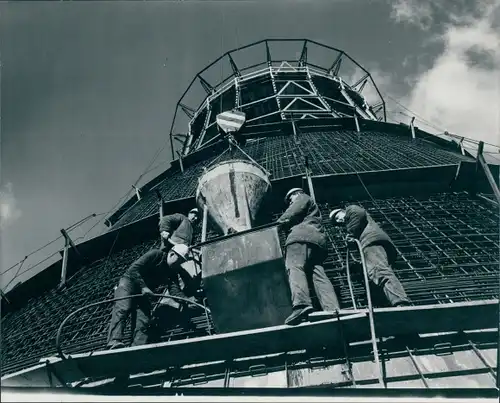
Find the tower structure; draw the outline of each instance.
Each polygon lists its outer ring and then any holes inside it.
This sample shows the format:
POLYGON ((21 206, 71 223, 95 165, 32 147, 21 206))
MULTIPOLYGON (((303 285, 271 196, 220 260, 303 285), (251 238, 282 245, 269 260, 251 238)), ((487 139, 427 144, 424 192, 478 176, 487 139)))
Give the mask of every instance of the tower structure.
MULTIPOLYGON (((2 383, 6 385, 63 386, 109 385, 116 376, 130 375, 128 386, 156 386, 164 390, 185 387, 269 387, 289 388, 314 386, 341 387, 481 388, 493 391, 497 380, 499 265, 498 165, 485 164, 481 143, 475 156, 450 135, 434 136, 412 125, 387 123, 386 105, 369 72, 343 51, 308 40, 265 40, 228 52, 197 74, 179 101, 170 131, 172 167, 140 188, 140 198, 131 198, 108 218, 108 233, 78 245, 78 254, 68 249, 65 286, 57 288, 62 263, 58 262, 7 294, 8 302, 2 299, 2 383), (251 222, 244 236, 273 222, 284 209, 283 196, 291 187, 303 187, 319 204, 329 241, 329 253, 324 267, 340 298, 344 317, 292 327, 249 320, 245 324, 212 319, 208 309, 186 320, 161 319, 156 344, 110 352, 103 351, 111 305, 113 287, 127 266, 148 249, 159 245, 158 215, 188 211, 199 203, 200 178, 214 165, 237 160, 251 161, 260 170, 252 173, 271 190, 251 222), (329 209, 353 203, 362 205, 393 239, 399 255, 394 270, 416 306, 401 308, 387 308, 376 297, 369 301, 363 275, 346 265, 350 255, 344 232, 331 226, 327 220, 329 209), (246 122, 231 141, 217 125, 217 115, 230 110, 244 113, 246 122)), ((227 221, 215 226, 206 213, 196 243, 236 242, 238 235, 217 232, 227 221)), ((214 289, 202 303, 207 307, 218 298, 214 289)), ((203 265, 216 260, 213 254, 203 254, 203 265)), ((273 266, 283 261, 278 250, 273 256, 273 266)))

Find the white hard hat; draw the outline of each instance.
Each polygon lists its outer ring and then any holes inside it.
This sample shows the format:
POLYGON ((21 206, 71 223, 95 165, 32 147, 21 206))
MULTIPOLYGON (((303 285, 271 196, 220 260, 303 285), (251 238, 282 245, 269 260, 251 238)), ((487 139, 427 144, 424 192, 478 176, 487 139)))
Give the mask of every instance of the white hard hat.
POLYGON ((291 189, 287 192, 287 193, 285 197, 285 202, 287 202, 293 193, 300 191, 303 192, 303 189, 299 188, 293 188, 291 189))
POLYGON ((187 245, 183 244, 176 244, 171 248, 171 252, 172 251, 185 260, 187 260, 188 252, 189 254, 189 249, 187 245))
POLYGON ((339 208, 332 210, 329 215, 330 220, 331 219, 335 219, 333 218, 340 212, 344 210, 342 209, 339 208))
POLYGON ((199 212, 198 208, 194 208, 190 210, 189 213, 194 213, 198 215, 199 213, 199 212))

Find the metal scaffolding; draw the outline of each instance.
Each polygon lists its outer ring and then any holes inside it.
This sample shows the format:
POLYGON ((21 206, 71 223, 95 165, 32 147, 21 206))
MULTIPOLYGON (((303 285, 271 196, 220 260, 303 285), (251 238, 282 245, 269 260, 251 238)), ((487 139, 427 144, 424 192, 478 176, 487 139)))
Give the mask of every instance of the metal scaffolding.
MULTIPOLYGON (((463 193, 442 193, 423 198, 412 197, 381 199, 376 200, 379 210, 375 209, 372 200, 358 200, 382 226, 392 238, 400 254, 394 269, 411 299, 418 305, 486 300, 498 297, 498 274, 499 260, 498 226, 499 214, 485 201, 463 193), (394 226, 384 218, 389 217, 394 226)), ((9 373, 34 364, 43 356, 55 354, 54 335, 61 321, 78 307, 94 302, 111 298, 114 286, 128 265, 145 252, 159 243, 154 240, 147 240, 132 248, 115 252, 108 259, 100 259, 89 264, 67 280, 66 288, 61 291, 52 290, 39 297, 28 300, 22 308, 6 314, 2 320, 2 373, 9 373)), ((92 351, 104 348, 111 304, 96 307, 73 318, 68 324, 62 340, 63 349, 71 353, 92 351)), ((331 227, 325 218, 324 225, 331 239, 325 270, 337 291, 343 308, 353 308, 345 271, 345 259, 346 247, 342 230, 331 227)), ((205 316, 201 314, 185 323, 173 324, 161 337, 162 341, 190 338, 213 332, 212 324, 207 322, 205 316)), ((358 308, 365 308, 367 304, 362 276, 353 270, 352 281, 355 300, 358 308)), ((328 217, 329 204, 320 203, 323 218, 328 217)), ((207 239, 214 238, 215 232, 209 231, 207 239)))

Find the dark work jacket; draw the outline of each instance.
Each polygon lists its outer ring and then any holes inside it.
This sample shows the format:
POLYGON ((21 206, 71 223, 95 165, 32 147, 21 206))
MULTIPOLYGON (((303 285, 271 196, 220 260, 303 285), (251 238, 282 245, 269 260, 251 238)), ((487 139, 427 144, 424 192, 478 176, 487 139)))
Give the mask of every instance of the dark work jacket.
POLYGON ((393 262, 396 257, 397 253, 396 249, 390 238, 365 210, 364 208, 356 205, 351 205, 346 208, 345 223, 347 231, 350 236, 359 240, 361 244, 362 248, 372 245, 380 245, 384 247, 389 258, 389 262, 393 262))
POLYGON ((292 228, 286 240, 285 246, 295 243, 306 243, 316 245, 322 249, 327 249, 327 244, 326 237, 321 222, 320 212, 318 207, 311 197, 305 194, 300 194, 292 204, 288 208, 278 220, 286 228, 292 228))
POLYGON ((125 272, 123 277, 127 278, 133 282, 140 289, 147 287, 153 290, 159 286, 166 283, 169 277, 169 268, 166 259, 166 254, 158 249, 154 249, 149 251, 133 262, 125 272))
POLYGON ((170 233, 171 240, 175 243, 180 243, 188 245, 191 245, 193 237, 193 228, 191 223, 187 217, 179 213, 169 215, 165 216, 160 219, 159 227, 160 233, 166 231, 170 233))

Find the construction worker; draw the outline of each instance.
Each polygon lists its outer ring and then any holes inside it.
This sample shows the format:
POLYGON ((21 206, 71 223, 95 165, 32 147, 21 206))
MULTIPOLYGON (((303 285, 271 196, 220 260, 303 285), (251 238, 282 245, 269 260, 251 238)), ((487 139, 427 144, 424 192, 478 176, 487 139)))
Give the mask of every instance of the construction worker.
MULTIPOLYGON (((201 287, 201 273, 195 273, 188 267, 182 267, 181 269, 174 272, 169 277, 164 291, 163 296, 153 310, 153 317, 150 328, 150 340, 153 342, 159 342, 166 331, 170 330, 172 325, 179 324, 186 329, 193 328, 194 324, 191 321, 192 317, 200 314, 200 306, 196 303, 204 296, 201 287), (175 299, 170 297, 180 297, 184 300, 175 299)), ((180 244, 174 247, 184 246, 180 244)))
POLYGON ((285 264, 288 275, 291 292, 293 312, 286 320, 284 324, 295 325, 306 319, 313 310, 309 289, 309 283, 311 279, 321 307, 325 311, 334 312, 339 310, 339 303, 332 284, 326 275, 322 264, 327 254, 327 241, 321 222, 320 212, 315 202, 299 188, 293 188, 286 194, 285 203, 289 203, 289 207, 277 221, 283 229, 290 230, 285 244, 286 250, 285 264))
POLYGON ((192 208, 189 212, 187 217, 181 213, 177 213, 165 216, 160 219, 159 228, 162 241, 162 250, 168 251, 174 244, 184 244, 188 246, 192 245, 193 235, 193 225, 198 221, 199 215, 199 210, 196 208, 192 208))
POLYGON ((365 261, 368 278, 376 285, 382 288, 389 303, 393 306, 406 306, 411 304, 402 285, 394 273, 391 264, 394 262, 397 255, 397 251, 390 238, 373 219, 364 208, 356 205, 351 205, 344 209, 335 209, 329 214, 330 219, 334 225, 345 225, 349 236, 356 239, 360 242, 365 261))
POLYGON ((123 334, 128 316, 131 312, 136 319, 132 321, 133 335, 132 347, 147 344, 148 336, 147 331, 151 314, 151 304, 149 298, 153 293, 152 289, 167 283, 169 278, 174 277, 179 273, 181 264, 186 260, 189 250, 185 244, 176 244, 167 252, 155 249, 149 251, 133 262, 123 275, 115 289, 115 298, 125 297, 137 294, 142 294, 142 296, 117 300, 113 308, 108 337, 107 345, 109 349, 125 348, 123 341, 123 334))

